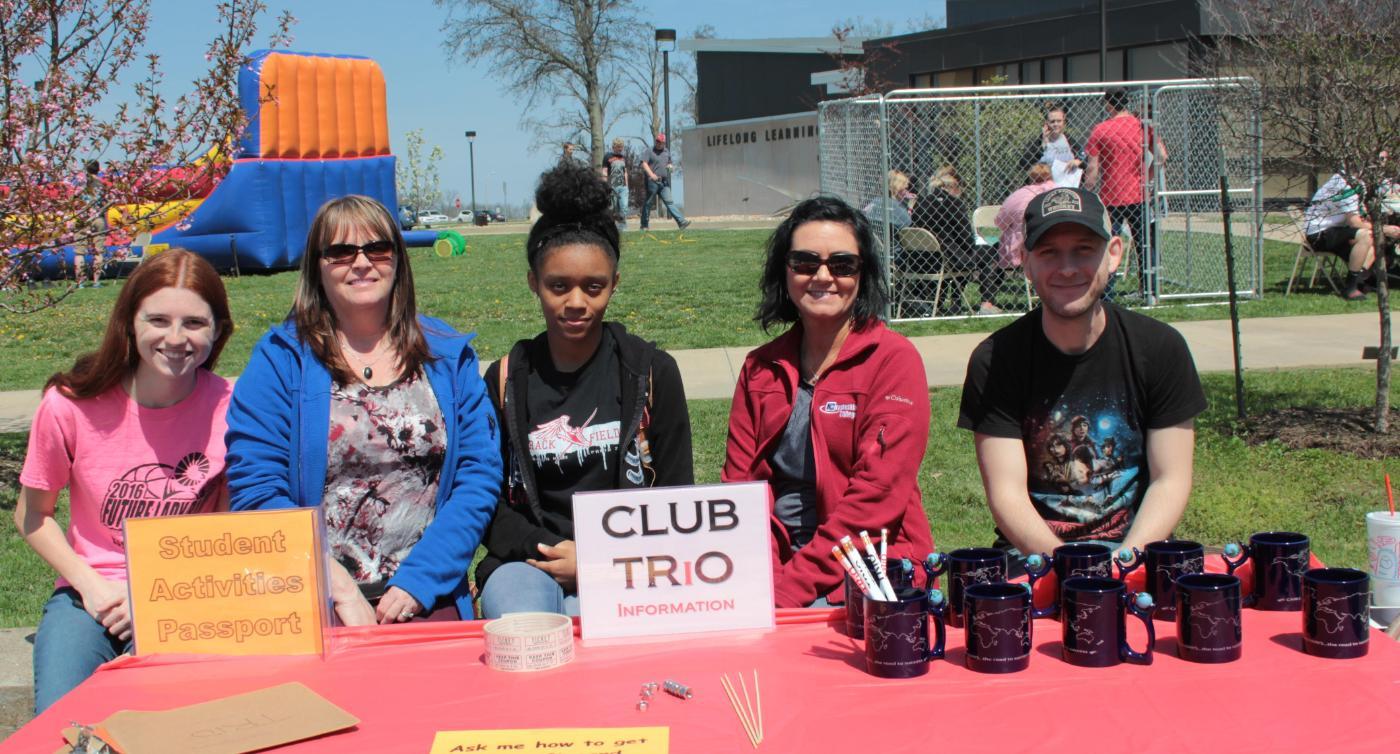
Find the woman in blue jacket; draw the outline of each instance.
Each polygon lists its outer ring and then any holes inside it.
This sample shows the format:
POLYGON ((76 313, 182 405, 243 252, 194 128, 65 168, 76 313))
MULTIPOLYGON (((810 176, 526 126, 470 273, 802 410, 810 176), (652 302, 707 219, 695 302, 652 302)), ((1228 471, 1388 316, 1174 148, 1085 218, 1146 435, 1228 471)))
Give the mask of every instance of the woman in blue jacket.
POLYGON ((347 196, 325 203, 313 219, 301 264, 298 288, 288 321, 271 329, 255 347, 249 365, 237 381, 228 413, 228 475, 232 510, 324 506, 331 589, 338 616, 348 625, 405 621, 420 616, 472 618, 467 571, 493 509, 501 472, 498 434, 470 340, 440 321, 416 315, 413 280, 402 235, 387 208, 369 197, 347 196))

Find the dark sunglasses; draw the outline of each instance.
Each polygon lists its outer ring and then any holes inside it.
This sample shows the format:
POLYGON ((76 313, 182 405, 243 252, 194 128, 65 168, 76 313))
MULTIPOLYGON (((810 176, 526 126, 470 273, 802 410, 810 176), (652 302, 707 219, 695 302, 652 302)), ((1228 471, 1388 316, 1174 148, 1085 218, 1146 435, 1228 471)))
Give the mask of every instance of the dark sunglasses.
POLYGON ((859 274, 861 266, 861 259, 858 254, 846 252, 835 253, 824 259, 814 252, 806 251, 790 251, 787 257, 787 267, 795 273, 803 275, 815 275, 820 268, 825 265, 833 277, 853 277, 859 274))
POLYGON ((331 245, 322 250, 321 255, 328 263, 344 263, 351 262, 359 253, 363 252, 368 261, 373 263, 389 261, 394 256, 395 246, 392 241, 378 240, 362 245, 344 243, 331 245))

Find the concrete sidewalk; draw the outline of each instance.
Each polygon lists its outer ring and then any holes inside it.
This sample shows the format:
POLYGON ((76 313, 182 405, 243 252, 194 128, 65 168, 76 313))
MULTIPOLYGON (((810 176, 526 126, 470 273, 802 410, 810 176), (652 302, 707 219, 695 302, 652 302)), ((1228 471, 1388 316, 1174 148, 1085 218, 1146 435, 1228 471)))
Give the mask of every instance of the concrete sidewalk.
MULTIPOLYGON (((1262 369, 1361 365, 1362 348, 1377 344, 1377 314, 1369 311, 1356 314, 1246 319, 1241 322, 1244 359, 1247 369, 1262 369)), ((32 703, 31 642, 32 628, 0 629, 0 740, 28 720, 32 703)), ((738 371, 749 348, 741 347, 671 351, 680 365, 688 397, 698 399, 731 398, 738 371)), ((912 337, 923 359, 930 387, 961 385, 969 355, 986 333, 912 337)), ((1229 320, 1173 323, 1186 339, 1200 371, 1228 371, 1234 368, 1229 320)), ((40 396, 39 391, 0 392, 0 432, 26 431, 40 396)))

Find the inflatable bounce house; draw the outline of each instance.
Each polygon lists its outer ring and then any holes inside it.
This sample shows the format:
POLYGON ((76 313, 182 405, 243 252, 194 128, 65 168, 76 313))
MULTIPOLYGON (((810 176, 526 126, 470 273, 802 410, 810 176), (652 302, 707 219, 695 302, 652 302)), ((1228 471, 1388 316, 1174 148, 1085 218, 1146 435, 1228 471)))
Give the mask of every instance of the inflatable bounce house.
MULTIPOLYGON (((180 198, 149 194, 147 204, 109 207, 107 218, 114 235, 145 237, 149 233, 150 241, 133 249, 134 254, 153 253, 177 245, 204 256, 220 270, 263 271, 297 267, 314 212, 328 199, 352 193, 375 197, 398 217, 394 157, 390 150, 384 77, 377 63, 362 57, 261 50, 252 54, 240 74, 239 95, 249 123, 231 156, 216 147, 192 166, 168 168, 171 180, 153 183, 179 186, 180 198)), ((410 246, 431 246, 438 240, 439 232, 423 231, 404 234, 410 246)), ((63 255, 71 265, 72 249, 63 255)), ((57 257, 44 268, 57 267, 57 257)))

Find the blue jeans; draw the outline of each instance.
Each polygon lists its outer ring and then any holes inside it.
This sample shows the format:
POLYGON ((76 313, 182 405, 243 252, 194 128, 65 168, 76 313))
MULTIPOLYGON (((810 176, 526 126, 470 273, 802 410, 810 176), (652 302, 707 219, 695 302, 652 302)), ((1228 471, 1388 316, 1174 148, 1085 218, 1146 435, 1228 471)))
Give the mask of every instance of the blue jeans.
POLYGON ((614 195, 614 211, 618 219, 619 229, 626 229, 626 222, 629 206, 629 188, 625 185, 612 187, 614 195))
POLYGON ((574 616, 579 614, 578 595, 567 595, 554 579, 543 571, 523 562, 509 562, 500 566, 490 575, 480 594, 480 617, 486 619, 496 619, 507 613, 522 612, 548 612, 574 616))
POLYGON ((640 228, 647 229, 649 225, 649 215, 652 200, 659 195, 668 212, 679 226, 685 223, 685 218, 673 203, 669 184, 664 184, 648 180, 646 180, 646 199, 642 206, 641 211, 640 228))
POLYGON ((34 644, 33 657, 35 693, 35 715, 41 713, 93 674, 100 665, 132 649, 131 641, 123 642, 110 634, 83 609, 80 595, 70 587, 57 589, 45 606, 34 644))

